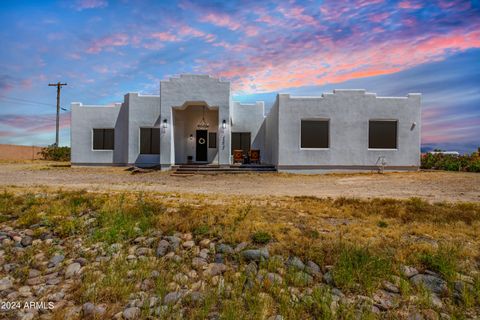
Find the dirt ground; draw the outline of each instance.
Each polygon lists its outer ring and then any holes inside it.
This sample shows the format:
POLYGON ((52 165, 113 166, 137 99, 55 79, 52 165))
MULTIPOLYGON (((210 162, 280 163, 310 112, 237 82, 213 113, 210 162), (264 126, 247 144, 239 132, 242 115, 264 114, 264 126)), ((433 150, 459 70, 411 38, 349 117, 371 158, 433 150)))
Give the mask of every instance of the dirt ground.
POLYGON ((380 174, 376 173, 336 174, 307 175, 276 173, 227 174, 213 175, 175 176, 168 172, 154 172, 133 174, 124 168, 114 167, 71 167, 63 163, 54 163, 42 161, 28 162, 0 162, 0 188, 15 187, 43 188, 82 189, 90 191, 145 191, 213 194, 259 196, 292 196, 343 197, 373 198, 377 197, 398 198, 420 197, 432 202, 441 201, 480 201, 480 173, 449 172, 425 172, 391 173, 380 174))

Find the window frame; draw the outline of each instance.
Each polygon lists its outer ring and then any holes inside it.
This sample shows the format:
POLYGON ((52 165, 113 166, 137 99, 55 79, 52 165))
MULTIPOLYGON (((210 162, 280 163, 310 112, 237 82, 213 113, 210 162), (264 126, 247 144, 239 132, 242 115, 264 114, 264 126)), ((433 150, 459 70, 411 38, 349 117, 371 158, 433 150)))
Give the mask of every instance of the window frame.
POLYGON ((217 132, 214 131, 210 132, 209 130, 208 135, 208 149, 215 149, 219 148, 217 146, 217 132), (211 135, 214 135, 215 137, 214 142, 215 140, 215 145, 213 146, 211 146, 211 135))
POLYGON ((390 118, 386 119, 378 118, 372 118, 374 119, 369 119, 367 123, 367 150, 370 151, 396 151, 398 150, 399 140, 399 120, 390 118), (371 148, 370 145, 370 122, 373 122, 371 121, 382 122, 395 122, 396 124, 395 148, 371 148))
POLYGON ((299 138, 299 146, 300 150, 330 150, 331 146, 330 122, 330 118, 302 118, 304 119, 300 119, 300 128, 299 133, 300 131, 299 138), (315 148, 302 147, 302 122, 304 121, 317 122, 326 121, 328 125, 327 129, 328 137, 327 141, 328 145, 328 147, 324 148, 315 147, 315 148))
POLYGON ((150 144, 149 148, 150 152, 152 151, 153 142, 152 135, 154 129, 159 131, 159 141, 161 132, 160 131, 160 127, 139 127, 139 136, 138 141, 139 151, 139 155, 160 155, 160 145, 159 147, 159 151, 158 153, 142 153, 141 150, 141 137, 142 137, 141 133, 142 129, 149 129, 150 131, 150 144))
MULTIPOLYGON (((246 151, 248 155, 248 153, 252 148, 252 135, 250 131, 240 131, 236 132, 232 132, 230 133, 231 141, 231 153, 233 154, 234 149, 233 146, 233 135, 236 134, 240 134, 240 147, 242 144, 242 135, 244 135, 248 134, 249 138, 248 150, 246 151)), ((243 150, 243 149, 244 148, 240 149, 243 150)), ((240 150, 239 148, 238 150, 240 150)))
POLYGON ((107 127, 102 127, 100 128, 92 128, 91 131, 91 151, 96 152, 98 151, 103 152, 108 151, 106 152, 114 151, 115 149, 115 128, 107 127), (94 130, 103 130, 103 140, 104 140, 105 132, 104 130, 113 130, 113 148, 111 149, 95 149, 94 146, 94 130))

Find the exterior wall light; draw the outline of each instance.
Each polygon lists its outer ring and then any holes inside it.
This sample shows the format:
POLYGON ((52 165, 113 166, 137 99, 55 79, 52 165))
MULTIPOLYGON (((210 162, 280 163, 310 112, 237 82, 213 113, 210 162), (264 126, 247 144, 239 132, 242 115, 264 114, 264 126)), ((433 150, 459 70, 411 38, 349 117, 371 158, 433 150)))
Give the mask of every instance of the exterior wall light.
POLYGON ((225 118, 222 122, 222 128, 225 129, 227 125, 226 122, 225 118))
POLYGON ((166 129, 168 125, 167 123, 167 119, 164 119, 163 122, 163 128, 165 128, 166 129))

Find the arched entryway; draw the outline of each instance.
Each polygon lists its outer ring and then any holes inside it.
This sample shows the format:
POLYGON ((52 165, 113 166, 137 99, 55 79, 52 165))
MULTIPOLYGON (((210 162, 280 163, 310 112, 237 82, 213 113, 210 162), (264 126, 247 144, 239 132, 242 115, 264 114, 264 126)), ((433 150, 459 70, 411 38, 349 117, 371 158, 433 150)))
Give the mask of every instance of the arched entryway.
POLYGON ((183 105, 172 109, 173 116, 174 140, 175 164, 197 163, 204 164, 213 163, 218 164, 218 134, 219 124, 218 107, 213 106, 209 106, 204 102, 187 102, 183 105))

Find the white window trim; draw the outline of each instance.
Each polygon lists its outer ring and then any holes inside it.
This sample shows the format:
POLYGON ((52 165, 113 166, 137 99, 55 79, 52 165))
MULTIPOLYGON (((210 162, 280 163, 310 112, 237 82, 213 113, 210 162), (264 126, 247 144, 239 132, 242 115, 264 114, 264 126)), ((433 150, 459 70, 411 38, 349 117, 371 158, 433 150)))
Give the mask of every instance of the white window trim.
POLYGON ((369 119, 367 123, 367 150, 370 151, 398 151, 399 141, 399 120, 397 119, 390 119, 372 118, 374 119, 369 119), (370 148, 369 146, 370 142, 369 139, 370 121, 375 121, 396 122, 397 127, 396 134, 396 148, 370 148))
POLYGON ((91 151, 96 152, 113 152, 115 149, 115 139, 116 141, 115 136, 115 128, 109 127, 102 127, 98 128, 92 128, 91 131, 91 151), (93 147, 93 143, 94 137, 93 139, 94 133, 94 129, 103 129, 101 130, 108 129, 113 129, 114 131, 114 148, 112 149, 94 149, 93 147))
MULTIPOLYGON (((160 127, 144 126, 139 126, 138 131, 138 154, 141 155, 155 156, 159 156, 161 151, 157 154, 149 153, 141 153, 141 129, 157 129, 161 130, 161 128, 160 127)), ((160 147, 159 148, 160 150, 160 147)))
POLYGON ((300 124, 299 145, 299 149, 302 151, 323 151, 330 150, 331 146, 331 142, 330 125, 330 118, 304 118, 300 119, 300 124), (327 121, 328 123, 328 147, 326 148, 303 148, 301 145, 301 127, 302 121, 327 121))

